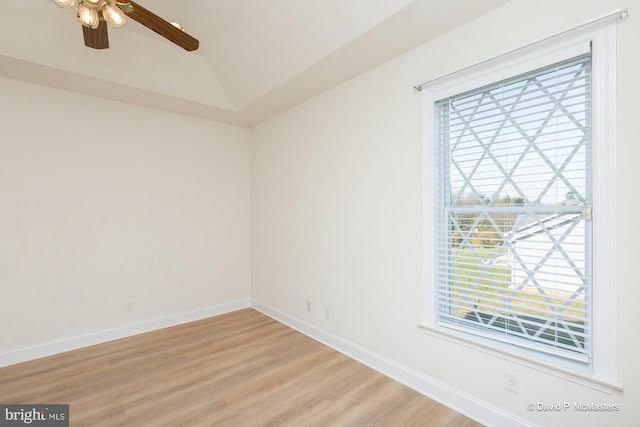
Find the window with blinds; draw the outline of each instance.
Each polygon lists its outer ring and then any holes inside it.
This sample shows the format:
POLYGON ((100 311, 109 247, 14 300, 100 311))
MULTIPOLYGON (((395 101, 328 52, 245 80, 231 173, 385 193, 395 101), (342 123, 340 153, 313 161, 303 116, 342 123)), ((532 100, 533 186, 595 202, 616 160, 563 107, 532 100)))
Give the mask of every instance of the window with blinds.
POLYGON ((591 53, 583 55, 435 102, 436 187, 435 268, 436 324, 585 362, 590 356, 592 282, 591 265, 592 150, 591 145, 591 53))

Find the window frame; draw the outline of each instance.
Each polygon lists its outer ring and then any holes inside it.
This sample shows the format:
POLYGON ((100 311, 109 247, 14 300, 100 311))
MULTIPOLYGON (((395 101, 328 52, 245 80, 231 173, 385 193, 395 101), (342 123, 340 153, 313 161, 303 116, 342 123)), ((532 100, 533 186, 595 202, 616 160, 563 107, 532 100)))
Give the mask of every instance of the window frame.
POLYGON ((419 324, 427 333, 485 352, 609 392, 622 387, 618 377, 617 354, 617 225, 615 103, 615 67, 616 61, 615 18, 612 17, 507 53, 433 81, 422 87, 424 120, 423 169, 423 196, 424 242, 423 275, 424 287, 423 316, 419 324), (434 171, 439 166, 435 164, 437 146, 435 123, 435 101, 478 88, 576 56, 584 52, 585 42, 591 46, 592 60, 592 133, 593 213, 592 277, 593 283, 591 362, 587 363, 572 360, 530 349, 518 347, 469 333, 459 331, 437 324, 436 279, 436 216, 438 190, 434 171))

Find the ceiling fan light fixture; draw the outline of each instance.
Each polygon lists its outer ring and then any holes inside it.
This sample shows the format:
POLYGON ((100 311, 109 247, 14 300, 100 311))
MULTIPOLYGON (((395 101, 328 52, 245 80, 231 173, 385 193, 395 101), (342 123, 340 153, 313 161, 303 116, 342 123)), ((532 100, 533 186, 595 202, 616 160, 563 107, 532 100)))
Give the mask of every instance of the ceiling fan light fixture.
POLYGON ((117 6, 112 3, 107 3, 101 9, 103 18, 113 27, 117 28, 122 26, 126 24, 127 20, 125 15, 123 11, 117 6))
POLYGON ((100 20, 98 12, 95 8, 85 5, 82 1, 78 4, 77 13, 77 19, 83 26, 94 29, 98 28, 100 20))
POLYGON ((54 3, 58 6, 62 8, 70 8, 75 6, 76 4, 76 0, 53 0, 54 3))

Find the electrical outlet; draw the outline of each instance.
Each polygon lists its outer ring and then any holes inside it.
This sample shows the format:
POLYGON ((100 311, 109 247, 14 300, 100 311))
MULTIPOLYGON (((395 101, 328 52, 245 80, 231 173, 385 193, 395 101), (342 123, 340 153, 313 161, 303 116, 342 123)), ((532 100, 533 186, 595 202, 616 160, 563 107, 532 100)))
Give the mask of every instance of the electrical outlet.
POLYGON ((510 391, 517 394, 519 393, 519 379, 517 375, 511 372, 507 371, 506 373, 505 371, 505 387, 507 391, 510 391))
POLYGON ((126 309, 129 313, 130 312, 134 311, 134 306, 133 302, 131 302, 127 303, 127 305, 126 309))
POLYGON ((306 311, 311 311, 311 303, 310 301, 306 301, 306 311))
POLYGON ((326 320, 330 320, 332 316, 331 309, 329 308, 325 308, 324 312, 324 316, 326 320))

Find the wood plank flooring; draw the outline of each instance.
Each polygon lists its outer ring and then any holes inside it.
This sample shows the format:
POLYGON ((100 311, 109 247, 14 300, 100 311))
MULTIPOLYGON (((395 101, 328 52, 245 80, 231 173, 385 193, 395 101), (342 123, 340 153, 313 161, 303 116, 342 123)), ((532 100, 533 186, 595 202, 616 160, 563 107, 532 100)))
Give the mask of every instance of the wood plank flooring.
POLYGON ((0 404, 70 404, 71 426, 384 426, 478 426, 481 425, 286 326, 252 309, 248 309, 0 369, 0 404))

